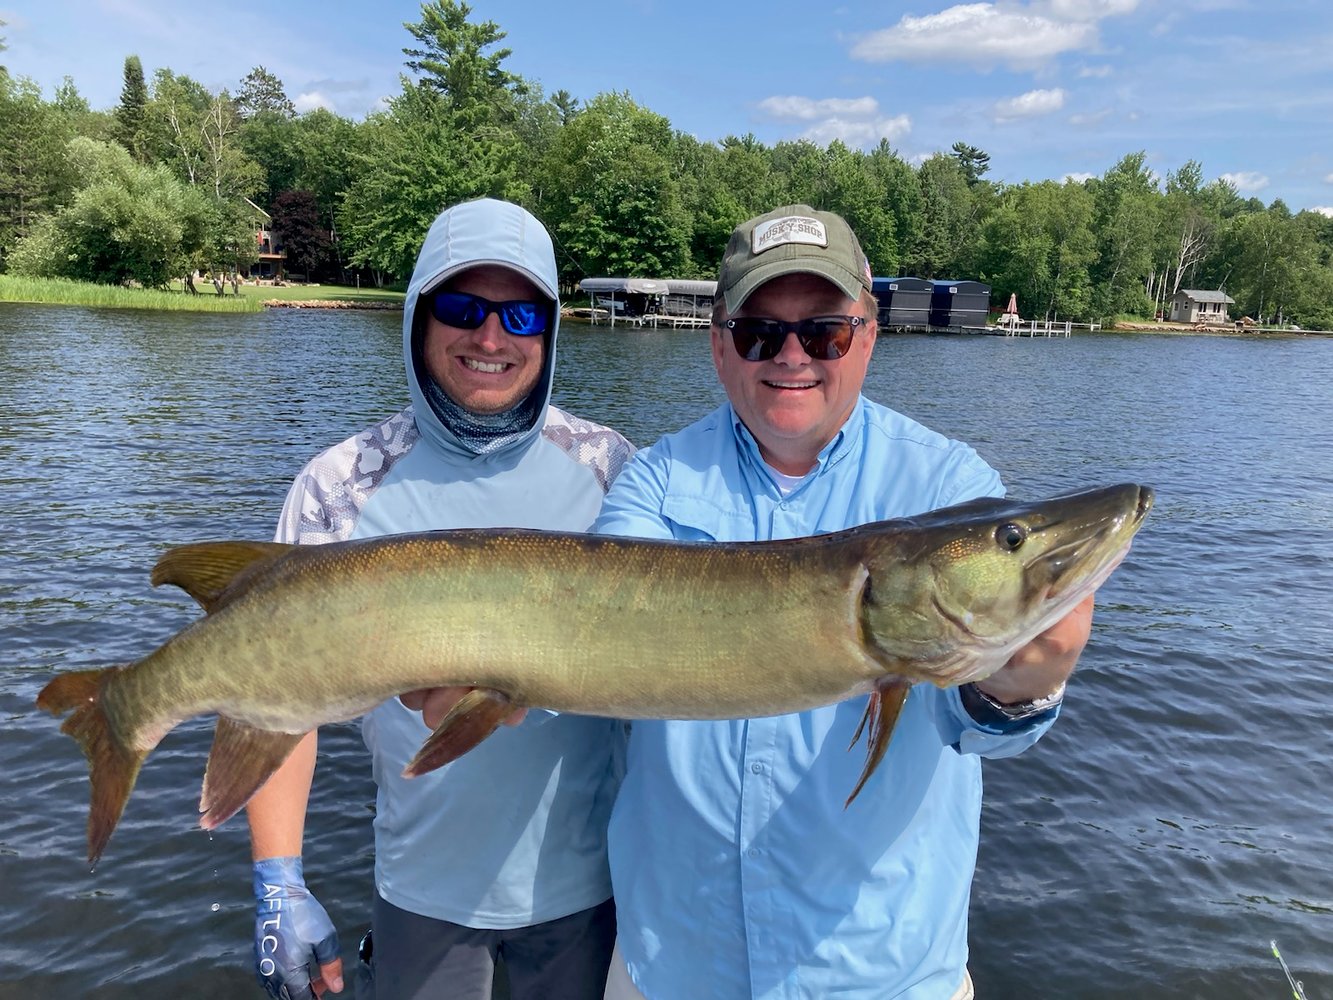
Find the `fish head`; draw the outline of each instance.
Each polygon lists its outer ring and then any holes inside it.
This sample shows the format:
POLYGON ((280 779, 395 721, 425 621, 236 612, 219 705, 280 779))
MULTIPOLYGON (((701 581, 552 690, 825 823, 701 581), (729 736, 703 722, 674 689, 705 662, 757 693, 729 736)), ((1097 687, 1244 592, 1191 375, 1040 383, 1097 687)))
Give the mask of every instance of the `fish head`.
POLYGON ((979 680, 1003 666, 1015 651, 1060 620, 1108 577, 1125 556, 1154 499, 1151 487, 1123 484, 1027 503, 987 498, 933 511, 901 522, 887 522, 878 540, 873 526, 867 526, 866 580, 861 609, 863 635, 872 653, 892 673, 945 686, 979 680))

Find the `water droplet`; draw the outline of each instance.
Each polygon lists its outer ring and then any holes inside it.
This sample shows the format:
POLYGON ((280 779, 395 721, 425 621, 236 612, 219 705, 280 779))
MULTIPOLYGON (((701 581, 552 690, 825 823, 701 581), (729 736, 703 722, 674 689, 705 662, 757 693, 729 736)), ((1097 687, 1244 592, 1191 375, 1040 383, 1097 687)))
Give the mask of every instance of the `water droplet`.
POLYGON ((210 908, 212 912, 218 912, 220 909, 220 904, 217 902, 212 903, 210 908))

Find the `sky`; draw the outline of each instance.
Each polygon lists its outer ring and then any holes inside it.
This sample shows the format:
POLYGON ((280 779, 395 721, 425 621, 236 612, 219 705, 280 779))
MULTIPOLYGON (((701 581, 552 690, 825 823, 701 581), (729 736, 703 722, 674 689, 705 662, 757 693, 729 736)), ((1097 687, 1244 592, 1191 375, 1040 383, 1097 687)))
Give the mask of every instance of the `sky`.
MULTIPOLYGON (((1324 0, 1024 0, 951 4, 944 0, 877 2, 642 0, 474 0, 472 21, 491 19, 507 34, 508 68, 552 92, 563 89, 581 100, 618 90, 704 142, 750 133, 766 144, 801 138, 871 149, 883 138, 913 163, 962 141, 990 154, 990 180, 1008 183, 1100 176, 1127 154, 1141 152, 1161 180, 1191 159, 1201 163, 1205 181, 1226 177, 1243 196, 1333 215, 1333 5, 1324 0)), ((420 0, 378 0, 374 3, 230 0, 218 5, 157 0, 0 0, 1 66, 38 82, 48 99, 66 75, 95 109, 118 103, 125 56, 138 54, 149 78, 157 67, 190 76, 212 89, 232 89, 257 64, 276 74, 300 111, 322 106, 358 120, 400 89, 404 47, 414 43, 402 23, 420 20, 420 0)))

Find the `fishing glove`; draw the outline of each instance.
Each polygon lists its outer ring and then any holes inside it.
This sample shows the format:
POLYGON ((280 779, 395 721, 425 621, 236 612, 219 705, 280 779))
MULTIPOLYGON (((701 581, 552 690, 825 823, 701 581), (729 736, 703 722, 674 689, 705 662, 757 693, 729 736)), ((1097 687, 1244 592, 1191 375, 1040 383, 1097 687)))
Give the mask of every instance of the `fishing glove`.
POLYGON ((255 958, 257 978, 271 996, 280 1000, 314 1000, 311 985, 312 971, 317 978, 319 965, 332 961, 340 954, 336 931, 323 906, 311 895, 304 882, 301 857, 276 857, 254 862, 253 872, 256 903, 255 938, 255 958))

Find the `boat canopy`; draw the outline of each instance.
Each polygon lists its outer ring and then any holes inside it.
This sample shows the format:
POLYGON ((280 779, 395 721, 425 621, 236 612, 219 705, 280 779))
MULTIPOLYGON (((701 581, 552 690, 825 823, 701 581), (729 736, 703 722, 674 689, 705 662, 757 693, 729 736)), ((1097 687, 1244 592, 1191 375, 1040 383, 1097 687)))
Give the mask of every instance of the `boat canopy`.
POLYGON ((662 295, 668 293, 668 283, 664 280, 639 278, 599 277, 597 278, 586 278, 581 281, 579 286, 582 291, 590 293, 619 293, 653 295, 662 295))

